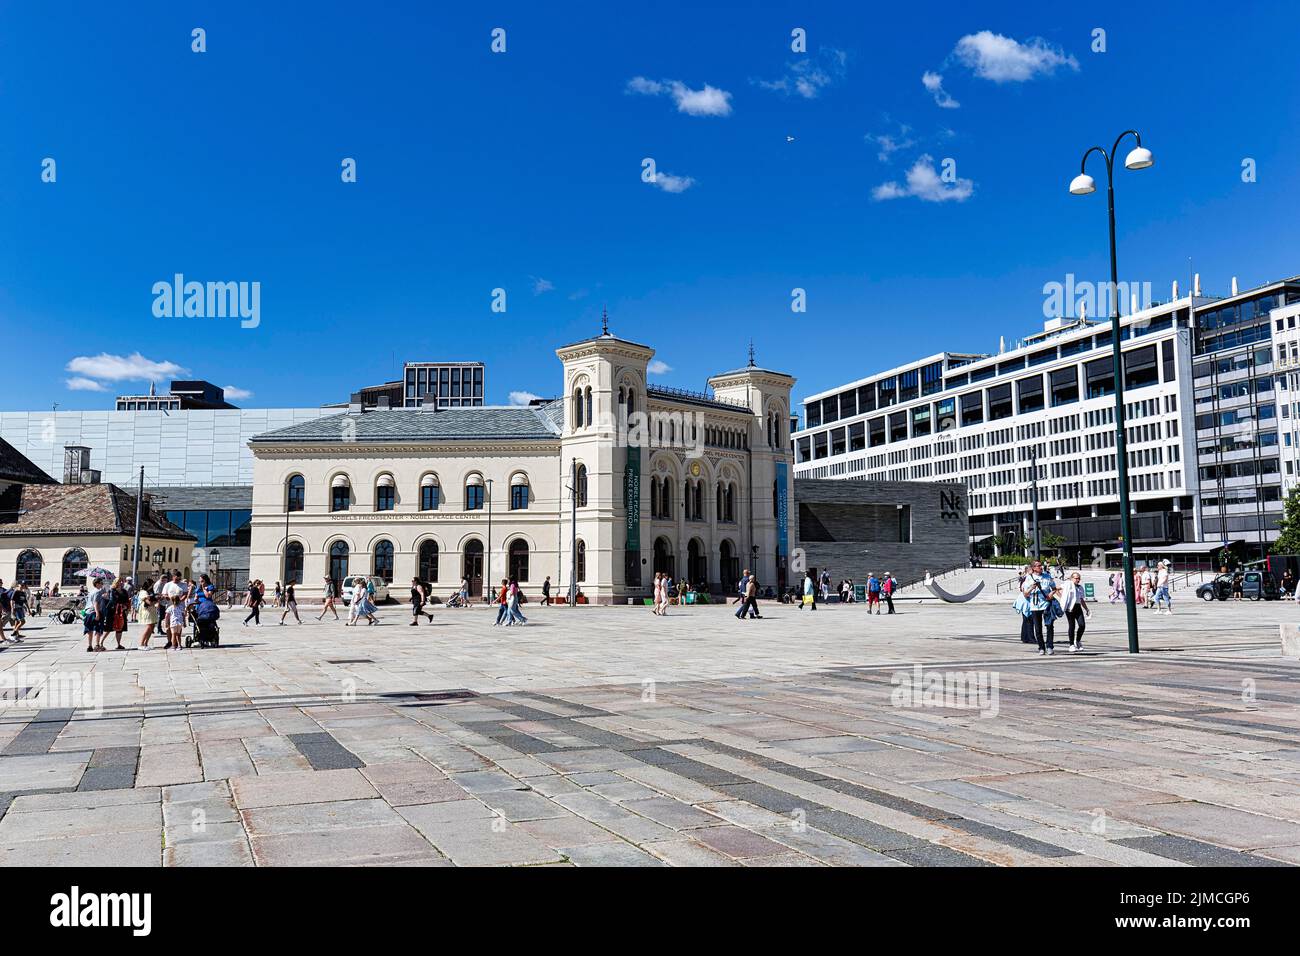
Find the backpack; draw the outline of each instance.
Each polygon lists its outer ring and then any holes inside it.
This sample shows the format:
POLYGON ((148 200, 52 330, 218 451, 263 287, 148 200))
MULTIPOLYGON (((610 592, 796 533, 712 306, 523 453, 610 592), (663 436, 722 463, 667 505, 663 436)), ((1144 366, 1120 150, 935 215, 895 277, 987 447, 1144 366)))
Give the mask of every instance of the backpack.
POLYGON ((10 589, 0 588, 0 610, 9 611, 12 603, 12 593, 10 589))

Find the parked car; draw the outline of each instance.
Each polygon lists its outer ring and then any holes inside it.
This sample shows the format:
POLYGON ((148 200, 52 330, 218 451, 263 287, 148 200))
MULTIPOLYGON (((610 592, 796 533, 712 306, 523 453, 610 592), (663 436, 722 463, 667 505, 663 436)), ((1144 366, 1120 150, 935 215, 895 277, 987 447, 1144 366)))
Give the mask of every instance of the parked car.
MULTIPOLYGON (((1247 570, 1242 575, 1242 590, 1243 598, 1253 600, 1275 600, 1281 598, 1281 591, 1271 573, 1259 570, 1247 570)), ((1196 590, 1196 596, 1206 601, 1226 601, 1232 598, 1234 573, 1216 575, 1215 580, 1199 585, 1196 590)))
POLYGON ((382 603, 389 598, 389 586, 381 577, 370 575, 349 575, 343 579, 342 588, 342 600, 345 606, 349 606, 353 589, 358 581, 368 582, 372 587, 373 599, 376 604, 382 603))

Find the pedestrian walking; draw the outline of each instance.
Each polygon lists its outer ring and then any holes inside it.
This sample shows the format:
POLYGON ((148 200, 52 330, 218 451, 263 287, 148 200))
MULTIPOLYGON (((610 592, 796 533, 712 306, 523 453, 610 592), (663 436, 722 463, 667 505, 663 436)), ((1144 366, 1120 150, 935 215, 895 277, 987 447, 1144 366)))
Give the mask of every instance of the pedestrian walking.
POLYGON ((498 607, 498 614, 493 626, 506 625, 508 617, 508 579, 502 579, 497 593, 496 600, 498 607))
POLYGON ((185 603, 180 596, 170 602, 167 613, 168 631, 168 648, 180 649, 186 613, 185 603))
POLYGON ((807 606, 814 611, 817 609, 816 600, 816 588, 811 571, 806 571, 803 583, 803 595, 801 607, 807 606))
POLYGON ((1157 614, 1161 613, 1160 608, 1163 602, 1165 615, 1172 615, 1172 598, 1170 588, 1170 572, 1167 560, 1161 560, 1158 564, 1155 583, 1155 597, 1154 602, 1157 614))
POLYGON ((551 606, 551 585, 550 576, 547 575, 544 580, 542 587, 542 593, 543 597, 542 604, 544 606, 551 606))
POLYGON ((299 615, 297 607, 295 587, 293 581, 286 584, 282 593, 282 599, 284 608, 279 624, 284 625, 288 615, 292 614, 299 625, 303 623, 299 615))
POLYGON ((1021 612, 1030 619, 1032 632, 1037 644, 1040 656, 1054 655, 1054 629, 1044 627, 1051 621, 1044 621, 1055 598, 1055 585, 1050 575, 1043 570, 1041 561, 1035 559, 1031 564, 1021 588, 1021 594, 1024 601, 1020 608, 1021 612))
POLYGON ((244 605, 251 609, 242 624, 246 626, 251 620, 260 627, 260 608, 263 600, 261 591, 256 580, 250 580, 244 605))
POLYGON ((277 581, 274 586, 274 591, 273 608, 282 606, 283 600, 283 592, 281 582, 277 581))
POLYGON ((324 591, 324 606, 317 620, 322 620, 327 612, 332 612, 336 621, 340 619, 335 605, 336 595, 335 587, 333 579, 327 576, 323 579, 324 591))
POLYGON ((1069 645, 1070 652, 1074 653, 1081 650, 1087 619, 1091 614, 1086 597, 1086 591, 1081 580, 1081 574, 1076 571, 1071 574, 1065 593, 1063 606, 1068 627, 1069 645))
POLYGON ((750 575, 747 580, 744 600, 736 614, 737 619, 760 618, 762 617, 758 610, 757 604, 758 588, 756 575, 750 575))
POLYGON ((823 602, 828 602, 831 582, 831 577, 829 569, 823 569, 821 576, 821 598, 823 602))
POLYGON ((27 586, 19 580, 9 594, 10 614, 12 621, 11 634, 9 640, 16 643, 23 643, 20 633, 27 619, 29 598, 27 586))
POLYGON ((460 604, 462 608, 467 608, 470 606, 469 595, 470 590, 468 577, 464 577, 461 582, 460 589, 460 604))
POLYGON ((420 617, 422 613, 426 614, 430 623, 434 620, 432 613, 426 612, 423 609, 428 599, 428 595, 423 583, 417 578, 413 578, 411 582, 410 599, 412 610, 412 620, 408 626, 418 626, 420 617))
POLYGON ((516 579, 511 578, 507 590, 507 626, 526 625, 527 621, 520 608, 523 596, 516 579))

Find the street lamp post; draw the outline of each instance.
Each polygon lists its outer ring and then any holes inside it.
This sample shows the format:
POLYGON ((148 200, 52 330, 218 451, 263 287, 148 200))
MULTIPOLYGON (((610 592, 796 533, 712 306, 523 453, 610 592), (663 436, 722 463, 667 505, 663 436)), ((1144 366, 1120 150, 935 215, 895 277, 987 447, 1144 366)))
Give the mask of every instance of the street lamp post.
POLYGON ((221 588, 220 567, 221 554, 219 549, 214 548, 209 551, 208 557, 212 565, 213 573, 213 582, 215 588, 221 588))
MULTIPOLYGON (((1118 288, 1113 179, 1115 154, 1125 137, 1132 135, 1138 145, 1126 155, 1125 168, 1132 170, 1144 169, 1153 165, 1152 152, 1142 146, 1140 134, 1131 129, 1119 134, 1110 152, 1099 146, 1093 146, 1083 154, 1080 174, 1071 181, 1069 189, 1073 195, 1086 195, 1095 191, 1095 181, 1085 171, 1088 158, 1094 152, 1101 153, 1106 164, 1108 196, 1109 240, 1111 276, 1110 294, 1112 349, 1115 383, 1115 408, 1116 446, 1119 492, 1120 522, 1126 590, 1131 590, 1134 570, 1131 529, 1123 390, 1124 380, 1118 288)), ((1125 603, 1130 654, 1139 652, 1136 606, 1137 594, 1133 594, 1125 603)))
POLYGON ((483 579, 484 583, 484 599, 487 603, 492 590, 491 556, 492 550, 492 491, 493 479, 485 478, 487 521, 487 541, 484 559, 483 579))

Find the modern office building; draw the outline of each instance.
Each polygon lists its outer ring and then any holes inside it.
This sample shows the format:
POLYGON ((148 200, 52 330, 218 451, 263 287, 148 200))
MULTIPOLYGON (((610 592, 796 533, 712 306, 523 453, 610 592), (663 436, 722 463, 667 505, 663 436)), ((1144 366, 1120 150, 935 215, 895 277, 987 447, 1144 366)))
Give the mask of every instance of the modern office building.
POLYGON ((116 400, 116 411, 170 411, 204 409, 234 409, 238 407, 226 401, 224 389, 203 380, 174 380, 171 384, 168 394, 160 396, 152 383, 147 394, 118 396, 116 400))
MULTIPOLYGON (((1116 545, 1120 534, 1114 412, 1115 373, 1109 322, 1056 318, 1012 349, 992 356, 942 352, 805 398, 803 427, 794 435, 796 476, 827 479, 962 482, 969 488, 970 543, 975 549, 1015 549, 1030 536, 1036 472, 1040 530, 1063 537, 1066 551, 1085 560, 1116 545)), ((1287 328, 1287 307, 1300 300, 1300 281, 1293 278, 1217 299, 1192 295, 1130 313, 1122 319, 1123 367, 1134 545, 1241 542, 1250 552, 1266 548, 1281 509, 1281 466, 1278 448, 1278 401, 1271 362, 1278 319, 1287 328)))
POLYGON ((403 371, 404 390, 400 405, 409 409, 433 405, 440 407, 480 407, 484 405, 485 385, 485 365, 480 362, 406 362, 403 371))

